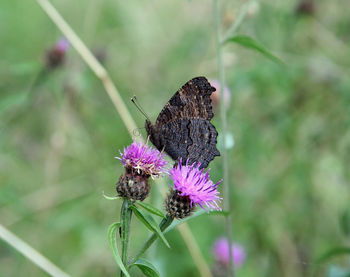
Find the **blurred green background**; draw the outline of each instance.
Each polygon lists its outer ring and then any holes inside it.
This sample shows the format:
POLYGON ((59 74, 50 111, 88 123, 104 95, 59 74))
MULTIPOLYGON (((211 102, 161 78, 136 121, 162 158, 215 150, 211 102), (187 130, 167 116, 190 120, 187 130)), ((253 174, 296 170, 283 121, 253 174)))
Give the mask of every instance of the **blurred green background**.
MULTIPOLYGON (((350 256, 337 256, 318 263, 317 259, 332 249, 350 245, 349 169, 350 155, 350 6, 348 0, 314 1, 313 11, 298 11, 299 0, 278 1, 263 0, 251 7, 238 33, 251 36, 286 63, 284 68, 255 52, 232 44, 224 47, 226 79, 232 97, 228 112, 228 128, 235 141, 234 147, 228 150, 229 159, 234 240, 244 246, 248 257, 237 271, 238 276, 350 276, 350 256)), ((107 244, 107 226, 119 219, 120 201, 108 201, 102 197, 102 190, 108 195, 115 195, 115 183, 123 170, 119 161, 114 159, 120 149, 132 140, 100 82, 73 48, 68 49, 64 65, 37 78, 43 67, 45 55, 62 35, 35 1, 0 0, 0 222, 72 276, 113 276, 119 271, 107 244)), ((203 0, 179 1, 55 0, 53 4, 92 51, 102 60, 143 134, 144 119, 129 100, 134 94, 153 121, 164 105, 178 88, 191 78, 202 75, 217 80, 214 22, 212 2, 203 0)), ((200 276, 181 236, 176 230, 167 234, 172 250, 158 244, 147 254, 164 276, 200 276)), ((211 249, 216 238, 224 235, 224 218, 203 216, 188 223, 208 264, 214 265, 211 249)), ((47 276, 41 270, 4 242, 0 240, 0 276, 47 276)), ((231 26, 245 1, 221 1, 223 31, 231 26)), ((135 252, 149 235, 144 226, 134 220, 132 228, 131 253, 135 252)), ((211 163, 213 180, 218 181, 222 175, 222 161, 219 156, 211 163)), ((154 184, 150 201, 162 207, 161 190, 167 190, 166 181, 160 189, 154 184)), ((213 123, 220 133, 220 114, 217 108, 213 123)), ((133 276, 142 276, 135 269, 133 276)))

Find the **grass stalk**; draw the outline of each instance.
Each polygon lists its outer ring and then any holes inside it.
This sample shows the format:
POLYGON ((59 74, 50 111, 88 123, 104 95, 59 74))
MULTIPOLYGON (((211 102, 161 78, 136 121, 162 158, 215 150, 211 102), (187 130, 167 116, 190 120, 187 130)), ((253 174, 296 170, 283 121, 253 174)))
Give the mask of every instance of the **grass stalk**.
POLYGON ((40 253, 18 237, 0 224, 0 238, 6 242, 15 249, 51 276, 60 277, 68 277, 69 275, 62 270, 40 253))
POLYGON ((209 267, 204 258, 201 251, 196 242, 196 240, 188 225, 189 224, 182 224, 178 226, 178 229, 180 233, 184 239, 188 249, 200 274, 201 277, 212 277, 212 274, 209 267))
MULTIPOLYGON (((216 42, 218 74, 219 78, 220 88, 220 104, 221 126, 221 131, 223 146, 222 154, 223 168, 223 175, 224 197, 224 211, 231 211, 229 178, 227 152, 226 146, 227 128, 227 123, 225 101, 224 97, 225 77, 223 62, 222 51, 223 44, 221 42, 220 25, 221 27, 221 15, 218 0, 214 0, 214 14, 215 22, 216 42)), ((231 214, 224 218, 226 219, 225 226, 227 239, 230 245, 232 245, 232 221, 231 214)), ((234 266, 232 262, 232 251, 229 251, 229 276, 235 276, 234 270, 234 266)))

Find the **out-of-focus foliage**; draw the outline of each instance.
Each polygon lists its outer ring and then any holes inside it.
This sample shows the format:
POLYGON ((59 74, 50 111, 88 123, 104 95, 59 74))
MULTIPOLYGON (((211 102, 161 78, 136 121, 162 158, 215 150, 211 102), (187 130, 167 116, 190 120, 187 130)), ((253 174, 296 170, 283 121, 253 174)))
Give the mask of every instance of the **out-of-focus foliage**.
MULTIPOLYGON (((227 83, 232 93, 228 114, 229 131, 234 135, 235 146, 229 152, 234 239, 246 248, 247 260, 237 271, 238 276, 304 276, 310 272, 322 277, 336 271, 349 272, 349 255, 338 256, 321 263, 315 261, 333 248, 350 246, 349 235, 341 218, 349 210, 350 196, 350 77, 350 7, 348 0, 330 1, 323 0, 315 1, 312 13, 295 13, 299 0, 278 1, 262 0, 250 10, 238 33, 252 37, 286 64, 282 67, 259 54, 235 44, 226 44, 224 57, 227 83)), ((0 4, 0 215, 0 222, 73 276, 112 276, 118 271, 107 242, 107 229, 110 224, 119 220, 120 201, 107 201, 101 194, 114 195, 116 182, 123 170, 120 162, 113 158, 124 145, 130 144, 131 138, 99 81, 72 48, 68 51, 64 66, 41 75, 45 53, 62 35, 34 1, 2 0, 0 4)), ((172 1, 65 0, 52 2, 88 46, 101 58, 143 134, 144 118, 128 100, 135 94, 145 110, 153 120, 174 92, 190 78, 201 75, 217 79, 212 2, 204 0, 172 1)), ((171 251, 160 242, 149 251, 146 259, 154 263, 161 276, 199 276, 182 238, 175 229, 165 235, 171 246, 171 251)), ((209 265, 215 263, 210 250, 216 238, 224 235, 224 217, 202 216, 188 222, 209 265)), ((0 276, 46 276, 42 271, 6 244, 0 240, 0 276)), ((230 27, 244 1, 222 1, 224 29, 230 27)), ((135 252, 149 235, 149 231, 134 218, 132 225, 131 254, 135 252)), ((166 184, 154 184, 149 201, 162 208, 161 192, 168 189, 166 184)), ((220 157, 211 162, 213 181, 220 181, 222 165, 220 157)), ((217 109, 213 122, 220 134, 220 117, 217 109)), ((136 267, 130 272, 135 276, 142 274, 136 267)))

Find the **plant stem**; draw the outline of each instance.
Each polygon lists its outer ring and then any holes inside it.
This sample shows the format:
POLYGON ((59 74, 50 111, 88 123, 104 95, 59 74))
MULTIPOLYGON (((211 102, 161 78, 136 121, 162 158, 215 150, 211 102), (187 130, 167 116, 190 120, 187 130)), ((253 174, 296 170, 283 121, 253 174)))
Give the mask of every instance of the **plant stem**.
POLYGON ((60 277, 69 277, 69 275, 59 268, 49 260, 43 255, 13 233, 4 227, 0 223, 0 239, 8 243, 12 247, 31 261, 47 273, 48 275, 60 277))
MULTIPOLYGON (((231 211, 230 198, 230 191, 228 169, 227 151, 226 147, 227 127, 226 110, 224 96, 225 77, 222 54, 222 45, 221 41, 220 32, 221 17, 218 0, 214 0, 214 11, 216 35, 216 47, 217 51, 218 71, 220 87, 220 101, 221 123, 221 130, 223 146, 222 156, 223 166, 223 181, 225 201, 224 202, 224 209, 227 211, 231 211)), ((226 234, 229 245, 232 245, 232 224, 231 213, 226 218, 225 216, 226 222, 225 224, 226 234)), ((232 260, 232 251, 229 251, 229 276, 234 276, 234 270, 232 260)))
MULTIPOLYGON (((140 250, 131 261, 130 264, 132 264, 140 258, 145 252, 153 243, 157 238, 158 236, 154 233, 147 241, 140 250)), ((166 228, 170 226, 174 219, 174 218, 168 216, 164 219, 163 219, 159 225, 161 231, 163 232, 166 228)))
POLYGON ((188 225, 189 224, 182 224, 178 226, 178 230, 182 236, 187 247, 193 260, 199 272, 201 277, 212 277, 212 274, 208 265, 205 260, 201 251, 191 230, 188 225))
MULTIPOLYGON (((121 221, 121 226, 122 256, 122 261, 125 266, 127 262, 128 246, 130 230, 130 223, 132 214, 132 210, 128 208, 131 204, 131 202, 129 199, 125 198, 122 205, 121 209, 121 213, 120 217, 121 221)), ((122 277, 125 275, 124 274, 121 270, 120 276, 122 277)))
POLYGON ((224 38, 221 42, 224 43, 231 37, 234 35, 240 26, 247 14, 251 5, 257 1, 258 0, 251 0, 245 4, 242 8, 237 17, 232 25, 228 30, 224 38))

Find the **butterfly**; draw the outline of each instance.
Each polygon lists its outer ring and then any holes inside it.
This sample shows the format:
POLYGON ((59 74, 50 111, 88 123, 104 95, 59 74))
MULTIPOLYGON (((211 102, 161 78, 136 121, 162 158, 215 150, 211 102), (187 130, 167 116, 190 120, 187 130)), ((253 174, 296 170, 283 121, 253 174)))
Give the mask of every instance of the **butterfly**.
POLYGON ((190 80, 178 90, 164 107, 157 118, 155 125, 148 119, 146 120, 145 127, 150 140, 159 151, 164 150, 170 157, 176 161, 182 160, 182 164, 191 164, 195 162, 200 164, 200 168, 206 168, 210 162, 216 156, 220 156, 220 153, 216 147, 218 134, 215 127, 210 122, 214 115, 212 109, 211 100, 210 96, 217 89, 213 88, 205 77, 197 77, 190 80))

